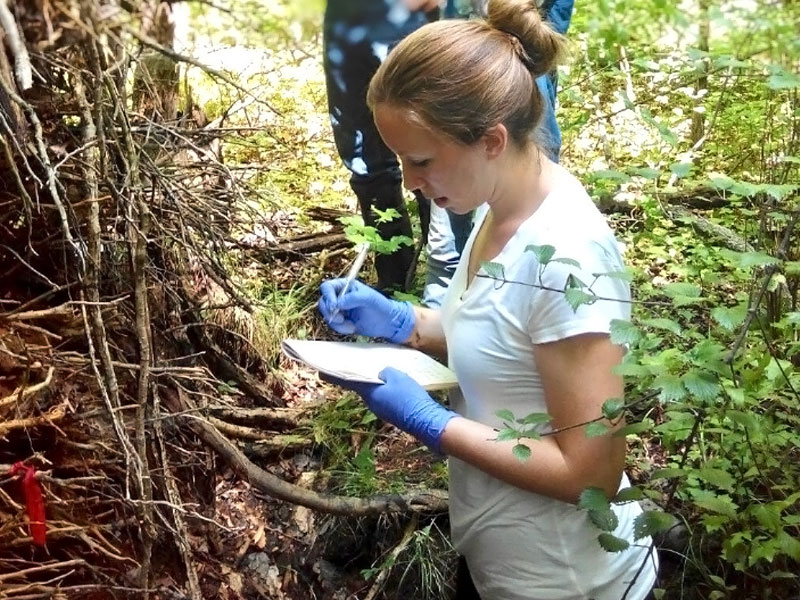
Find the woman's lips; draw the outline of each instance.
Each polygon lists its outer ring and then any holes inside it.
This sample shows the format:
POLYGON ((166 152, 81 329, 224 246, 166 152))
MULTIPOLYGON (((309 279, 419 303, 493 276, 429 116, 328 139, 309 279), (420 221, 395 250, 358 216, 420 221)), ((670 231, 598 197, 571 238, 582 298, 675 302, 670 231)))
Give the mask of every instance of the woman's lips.
POLYGON ((437 197, 439 198, 434 198, 433 201, 439 208, 444 208, 448 201, 447 197, 437 197))

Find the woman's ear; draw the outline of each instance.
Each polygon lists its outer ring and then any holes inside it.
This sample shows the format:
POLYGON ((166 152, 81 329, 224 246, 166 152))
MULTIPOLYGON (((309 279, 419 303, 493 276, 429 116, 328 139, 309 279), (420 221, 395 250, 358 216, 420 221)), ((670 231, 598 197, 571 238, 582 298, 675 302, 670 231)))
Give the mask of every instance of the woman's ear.
POLYGON ((509 142, 508 129, 501 123, 489 128, 483 135, 481 139, 487 158, 492 159, 496 158, 503 153, 509 142))

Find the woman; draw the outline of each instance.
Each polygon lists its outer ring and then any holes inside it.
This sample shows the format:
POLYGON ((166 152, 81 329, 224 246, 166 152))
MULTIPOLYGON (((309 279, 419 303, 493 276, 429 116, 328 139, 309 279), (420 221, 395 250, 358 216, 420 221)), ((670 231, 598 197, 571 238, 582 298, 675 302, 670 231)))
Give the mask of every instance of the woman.
MULTIPOLYGON (((455 547, 467 561, 457 586, 463 591, 472 581, 481 599, 621 600, 645 599, 656 577, 655 555, 648 553, 649 539, 640 540, 625 552, 607 553, 596 542, 599 531, 575 505, 583 489, 599 486, 610 499, 629 482, 623 473, 626 441, 611 435, 588 438, 579 424, 598 418, 605 400, 623 397, 622 379, 611 372, 624 353, 608 337, 612 319, 629 319, 629 290, 624 280, 596 275, 622 270, 614 236, 579 182, 540 151, 530 136, 543 112, 543 100, 533 80, 554 68, 561 56, 564 40, 542 21, 534 3, 521 0, 489 0, 488 21, 447 21, 426 25, 409 36, 394 49, 372 79, 367 96, 380 136, 401 159, 405 185, 459 215, 486 205, 478 218, 440 311, 388 299, 357 281, 339 298, 344 280, 326 281, 321 287, 320 312, 333 329, 407 344, 446 358, 458 377, 461 390, 451 396, 452 411, 438 404, 412 379, 391 367, 382 372, 383 385, 343 383, 362 394, 372 411, 449 457, 451 530, 455 547), (520 416, 547 411, 555 434, 525 442, 532 456, 522 462, 511 453, 516 441, 497 441, 501 408, 520 416), (572 309, 562 291, 580 281, 590 287, 596 301, 572 309), (488 276, 482 262, 502 264, 503 280, 488 276), (553 246, 556 252, 549 261, 541 247, 553 246)), ((614 507, 620 523, 614 534, 633 542, 633 519, 642 511, 635 502, 614 507)))

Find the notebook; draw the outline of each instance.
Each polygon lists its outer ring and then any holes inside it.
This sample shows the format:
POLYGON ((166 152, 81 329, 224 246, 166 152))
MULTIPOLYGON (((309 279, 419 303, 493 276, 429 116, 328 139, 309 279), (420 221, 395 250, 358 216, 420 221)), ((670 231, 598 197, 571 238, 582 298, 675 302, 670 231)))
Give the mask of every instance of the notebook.
POLYGON ((421 351, 408 347, 386 343, 326 341, 287 339, 282 341, 282 349, 287 356, 305 364, 325 374, 346 380, 378 383, 382 382, 378 375, 386 367, 390 366, 406 373, 420 384, 424 389, 432 391, 452 388, 458 385, 455 373, 447 367, 421 351))

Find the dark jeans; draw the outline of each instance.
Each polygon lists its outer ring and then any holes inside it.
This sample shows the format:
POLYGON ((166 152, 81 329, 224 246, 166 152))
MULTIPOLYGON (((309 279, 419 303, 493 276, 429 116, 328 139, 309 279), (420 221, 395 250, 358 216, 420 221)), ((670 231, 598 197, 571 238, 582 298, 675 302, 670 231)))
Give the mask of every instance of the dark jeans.
MULTIPOLYGON (((375 226, 385 240, 399 235, 412 237, 412 230, 402 191, 402 177, 397 157, 384 144, 376 128, 365 98, 369 82, 389 48, 428 21, 427 15, 417 12, 405 13, 405 18, 398 19, 395 0, 328 0, 323 25, 324 66, 329 111, 337 150, 344 164, 351 172, 350 184, 356 196, 365 225, 375 226), (393 208, 401 215, 388 223, 377 224, 372 207, 382 210, 393 208)), ((405 245, 392 254, 376 256, 379 288, 404 288, 407 274, 414 260, 414 249, 405 245)), ((422 201, 419 206, 424 241, 427 234, 429 203, 422 201)))
POLYGON ((459 557, 456 578, 456 589, 452 600, 481 600, 472 580, 466 561, 463 557, 459 557))

